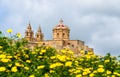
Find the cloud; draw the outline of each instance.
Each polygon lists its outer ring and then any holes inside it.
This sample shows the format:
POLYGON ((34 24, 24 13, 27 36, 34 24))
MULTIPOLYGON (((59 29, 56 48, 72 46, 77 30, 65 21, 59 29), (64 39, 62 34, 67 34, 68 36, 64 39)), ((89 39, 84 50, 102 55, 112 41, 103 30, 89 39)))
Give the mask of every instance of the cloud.
MULTIPOLYGON (((120 55, 120 48, 118 47, 120 44, 120 35, 119 37, 120 31, 120 26, 119 28, 120 22, 120 4, 119 6, 120 1, 118 0, 73 0, 58 0, 60 1, 54 0, 0 0, 0 10, 1 8, 0 15, 1 19, 0 20, 0 29, 3 31, 7 30, 9 28, 13 28, 14 33, 19 32, 21 32, 23 36, 24 34, 24 32, 30 20, 30 22, 35 32, 36 32, 37 29, 39 24, 40 24, 45 37, 45 39, 52 39, 52 29, 55 25, 59 23, 59 19, 61 18, 63 19, 65 24, 69 26, 71 30, 71 39, 79 39, 85 41, 86 45, 88 45, 92 47, 94 47, 96 55, 97 54, 105 55, 108 51, 114 55, 120 55)), ((6 34, 5 31, 4 34, 6 34)))

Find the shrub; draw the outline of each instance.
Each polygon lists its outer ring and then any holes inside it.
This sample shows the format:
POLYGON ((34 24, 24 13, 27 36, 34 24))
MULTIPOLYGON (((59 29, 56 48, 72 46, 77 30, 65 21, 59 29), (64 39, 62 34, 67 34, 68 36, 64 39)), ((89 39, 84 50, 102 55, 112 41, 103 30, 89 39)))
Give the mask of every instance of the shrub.
POLYGON ((100 57, 92 53, 88 53, 84 55, 75 57, 73 52, 72 51, 68 49, 58 50, 53 48, 49 46, 34 47, 34 49, 33 50, 26 47, 27 43, 28 42, 24 39, 18 39, 18 37, 14 36, 15 38, 14 39, 11 37, 4 37, 0 36, 0 76, 3 77, 107 77, 105 76, 112 77, 116 77, 120 76, 120 61, 116 59, 118 58, 117 57, 113 57, 109 54, 105 55, 107 56, 100 57))

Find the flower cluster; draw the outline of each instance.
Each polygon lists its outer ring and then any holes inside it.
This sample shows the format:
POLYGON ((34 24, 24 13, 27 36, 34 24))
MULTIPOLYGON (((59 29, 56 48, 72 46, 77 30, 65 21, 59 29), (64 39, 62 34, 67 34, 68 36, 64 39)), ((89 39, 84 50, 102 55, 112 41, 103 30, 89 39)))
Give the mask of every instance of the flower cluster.
POLYGON ((82 54, 79 56, 75 56, 73 51, 70 50, 66 48, 61 50, 57 50, 49 46, 46 46, 34 47, 34 49, 31 49, 27 47, 26 42, 24 39, 13 42, 15 41, 13 39, 11 42, 10 38, 6 37, 0 37, 0 76, 3 77, 42 77, 120 77, 120 61, 116 58, 118 57, 114 57, 109 54, 108 55, 99 57, 101 56, 96 55, 92 52, 88 52, 87 54, 84 54, 85 51, 84 50, 78 51, 82 54), (11 43, 12 41, 12 45, 11 43))

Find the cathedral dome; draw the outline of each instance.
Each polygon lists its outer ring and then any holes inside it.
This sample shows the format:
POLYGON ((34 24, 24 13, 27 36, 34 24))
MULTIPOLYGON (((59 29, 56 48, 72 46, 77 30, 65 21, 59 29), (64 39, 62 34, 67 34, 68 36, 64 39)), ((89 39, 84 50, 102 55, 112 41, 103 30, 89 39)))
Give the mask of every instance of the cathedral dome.
POLYGON ((53 28, 54 29, 68 29, 69 31, 69 28, 67 27, 68 26, 63 24, 63 20, 62 19, 58 22, 60 23, 53 28))

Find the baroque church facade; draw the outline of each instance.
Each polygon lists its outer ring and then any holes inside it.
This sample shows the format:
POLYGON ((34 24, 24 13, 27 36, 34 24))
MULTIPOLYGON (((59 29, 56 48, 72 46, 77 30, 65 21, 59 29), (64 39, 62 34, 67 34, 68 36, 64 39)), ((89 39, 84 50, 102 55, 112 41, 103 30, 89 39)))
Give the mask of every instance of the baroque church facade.
POLYGON ((89 51, 93 51, 93 48, 91 48, 85 45, 84 42, 85 41, 77 40, 70 40, 70 31, 69 27, 64 24, 63 25, 63 21, 62 18, 59 22, 59 24, 54 27, 52 31, 53 33, 53 37, 52 35, 53 39, 51 40, 44 40, 44 33, 43 35, 40 25, 39 27, 36 34, 35 35, 34 37, 34 31, 33 31, 30 23, 29 23, 26 31, 25 32, 25 39, 28 40, 29 44, 27 45, 32 48, 35 46, 42 46, 40 45, 47 46, 51 46, 59 50, 63 49, 64 48, 68 48, 72 50, 75 54, 78 54, 80 50, 84 50, 88 52, 89 51))

